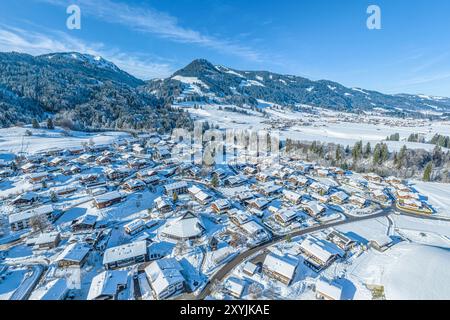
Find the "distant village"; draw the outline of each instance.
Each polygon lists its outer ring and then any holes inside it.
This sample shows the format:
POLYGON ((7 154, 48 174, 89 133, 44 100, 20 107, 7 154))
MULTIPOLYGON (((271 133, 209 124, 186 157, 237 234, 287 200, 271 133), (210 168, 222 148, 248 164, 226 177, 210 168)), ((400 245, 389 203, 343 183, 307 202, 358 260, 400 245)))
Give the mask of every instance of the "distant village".
POLYGON ((334 228, 349 221, 358 221, 399 211, 411 214, 432 215, 433 211, 426 199, 402 180, 392 176, 384 178, 375 174, 359 174, 336 167, 323 167, 291 157, 266 156, 237 158, 226 164, 198 164, 172 155, 177 143, 169 136, 154 133, 118 139, 112 144, 103 145, 92 143, 69 148, 54 148, 32 153, 19 153, 13 161, 0 161, 0 186, 14 186, 15 192, 0 199, 0 282, 17 287, 7 299, 61 300, 66 299, 113 300, 193 299, 201 298, 260 299, 283 299, 272 289, 275 285, 288 289, 295 280, 299 269, 319 275, 311 287, 315 299, 342 299, 342 288, 321 273, 338 261, 343 261, 368 249, 384 251, 391 243, 363 242, 334 228))

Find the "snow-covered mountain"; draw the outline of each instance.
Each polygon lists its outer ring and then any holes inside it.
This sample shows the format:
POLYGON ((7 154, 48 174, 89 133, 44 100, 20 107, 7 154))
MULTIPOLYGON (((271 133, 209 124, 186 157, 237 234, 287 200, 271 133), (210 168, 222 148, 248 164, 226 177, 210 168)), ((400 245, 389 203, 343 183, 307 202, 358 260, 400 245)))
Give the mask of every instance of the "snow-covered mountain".
POLYGON ((115 128, 122 129, 132 128, 137 129, 147 128, 164 129, 171 129, 178 123, 188 121, 188 116, 180 110, 174 110, 167 106, 164 100, 160 99, 138 88, 146 83, 121 70, 112 63, 100 57, 72 52, 43 55, 34 57, 30 55, 17 53, 0 53, 0 127, 7 127, 21 122, 30 123, 32 119, 42 120, 49 115, 54 115, 56 119, 70 121, 79 129, 115 128))
POLYGON ((299 108, 305 105, 352 112, 376 110, 395 115, 414 114, 425 116, 447 114, 450 110, 450 98, 419 95, 388 95, 374 91, 357 88, 348 88, 338 83, 326 80, 314 81, 301 77, 290 75, 283 75, 265 71, 241 71, 222 66, 218 66, 202 59, 195 60, 166 79, 157 79, 145 82, 130 75, 102 57, 73 52, 34 56, 17 53, 0 53, 0 127, 6 127, 22 122, 30 123, 33 118, 40 120, 52 114, 57 118, 74 122, 79 129, 90 128, 164 128, 169 129, 181 124, 186 125, 190 122, 187 112, 169 107, 173 101, 189 101, 210 102, 250 107, 258 107, 261 103, 276 104, 291 108, 299 108))
POLYGON ((220 102, 257 106, 261 100, 270 102, 285 106, 308 105, 339 110, 351 111, 370 110, 377 108, 396 113, 403 111, 409 112, 426 111, 439 111, 446 112, 450 110, 450 99, 446 98, 429 97, 422 95, 408 95, 404 94, 390 95, 374 91, 357 88, 348 88, 336 82, 325 80, 313 81, 302 77, 290 75, 283 75, 265 71, 241 71, 222 66, 216 66, 206 60, 200 59, 194 61, 184 68, 178 71, 168 79, 153 81, 147 83, 148 90, 158 95, 165 96, 168 92, 177 93, 177 82, 182 84, 181 90, 188 99, 198 99, 202 101, 206 99, 214 99, 220 102))

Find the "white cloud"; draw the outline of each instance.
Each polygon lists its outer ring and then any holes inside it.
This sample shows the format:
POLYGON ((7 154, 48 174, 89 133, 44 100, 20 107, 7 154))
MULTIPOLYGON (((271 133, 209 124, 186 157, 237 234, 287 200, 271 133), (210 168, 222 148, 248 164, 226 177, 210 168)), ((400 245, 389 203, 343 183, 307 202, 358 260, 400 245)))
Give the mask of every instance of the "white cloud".
MULTIPOLYGON (((147 7, 142 7, 132 6, 128 4, 106 0, 90 1, 92 0, 79 0, 74 2, 79 5, 81 9, 82 15, 86 14, 107 22, 120 24, 136 31, 153 34, 162 38, 168 39, 176 42, 194 44, 207 48, 213 49, 219 52, 229 54, 260 63, 263 59, 261 54, 253 49, 237 42, 226 39, 221 39, 203 34, 194 30, 180 26, 176 18, 166 13, 147 7)), ((67 1, 59 0, 37 0, 56 5, 63 6, 67 6, 67 1)))
POLYGON ((139 78, 144 79, 159 78, 169 76, 173 71, 169 64, 156 62, 154 58, 144 54, 131 54, 127 52, 123 52, 114 48, 108 48, 102 43, 87 43, 77 38, 70 36, 63 32, 50 32, 42 33, 0 24, 0 51, 14 51, 34 55, 38 55, 56 52, 69 52, 73 51, 95 55, 99 55, 114 63, 120 68, 139 78))

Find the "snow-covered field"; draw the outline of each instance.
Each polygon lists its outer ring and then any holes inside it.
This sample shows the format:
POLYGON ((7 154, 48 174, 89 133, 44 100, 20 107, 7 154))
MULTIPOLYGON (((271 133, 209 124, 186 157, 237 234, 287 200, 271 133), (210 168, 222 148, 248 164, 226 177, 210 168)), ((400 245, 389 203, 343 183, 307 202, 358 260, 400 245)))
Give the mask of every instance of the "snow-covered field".
POLYGON ((397 299, 403 300, 416 299, 422 300, 443 299, 450 299, 450 287, 449 283, 450 275, 450 256, 448 249, 404 242, 396 245, 387 251, 383 253, 372 250, 360 256, 350 268, 349 279, 353 281, 370 285, 383 286, 386 299, 390 300, 397 299))
MULTIPOLYGON (((308 122, 312 125, 297 125, 293 124, 286 130, 280 132, 281 137, 305 141, 320 141, 330 143, 338 143, 345 146, 352 145, 361 140, 365 143, 375 144, 385 140, 387 136, 397 133, 400 135, 400 141, 387 141, 390 150, 400 150, 403 144, 412 149, 432 150, 435 146, 431 144, 408 142, 408 137, 413 133, 417 133, 429 140, 436 134, 450 135, 450 124, 446 122, 431 122, 424 120, 408 120, 408 122, 391 118, 372 117, 372 122, 362 121, 351 121, 353 115, 328 111, 318 115, 313 115, 297 112, 267 108, 272 105, 268 102, 264 102, 264 111, 270 114, 270 120, 299 121, 308 122), (341 121, 347 117, 349 121, 341 121)), ((270 129, 268 118, 264 118, 262 114, 248 109, 248 114, 238 113, 225 110, 219 110, 219 105, 209 104, 204 104, 198 109, 191 108, 189 103, 183 103, 180 107, 185 108, 196 118, 214 123, 225 129, 229 128, 259 130, 270 129)))
POLYGON ((417 181, 411 181, 412 186, 420 193, 428 197, 428 201, 436 211, 437 215, 448 217, 450 218, 450 184, 438 183, 427 182, 417 181))
POLYGON ((61 148, 80 147, 82 143, 88 143, 91 139, 96 144, 108 144, 121 137, 129 137, 129 134, 121 132, 112 132, 90 133, 70 131, 70 136, 64 136, 63 130, 57 129, 53 130, 13 127, 11 128, 4 128, 0 129, 0 153, 8 153, 27 152, 32 153, 51 148, 61 148), (32 136, 26 136, 26 132, 27 130, 31 131, 32 136))

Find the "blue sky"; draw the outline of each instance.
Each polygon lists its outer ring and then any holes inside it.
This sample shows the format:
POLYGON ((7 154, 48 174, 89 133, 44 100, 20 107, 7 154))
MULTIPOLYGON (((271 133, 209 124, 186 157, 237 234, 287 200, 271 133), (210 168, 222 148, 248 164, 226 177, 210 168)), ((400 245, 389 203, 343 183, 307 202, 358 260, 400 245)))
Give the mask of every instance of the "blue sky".
POLYGON ((36 55, 56 51, 76 51, 101 55, 125 70, 141 78, 165 77, 197 58, 205 58, 214 63, 245 70, 267 70, 287 74, 301 75, 315 80, 324 79, 336 81, 350 87, 360 87, 390 93, 420 93, 434 95, 450 96, 450 0, 291 0, 136 0, 132 1, 116 0, 20 0, 1 0, 0 5, 0 51, 18 51, 36 55), (66 29, 66 9, 69 4, 78 4, 81 10, 81 30, 66 29), (382 30, 367 30, 367 6, 375 4, 381 8, 382 30))

